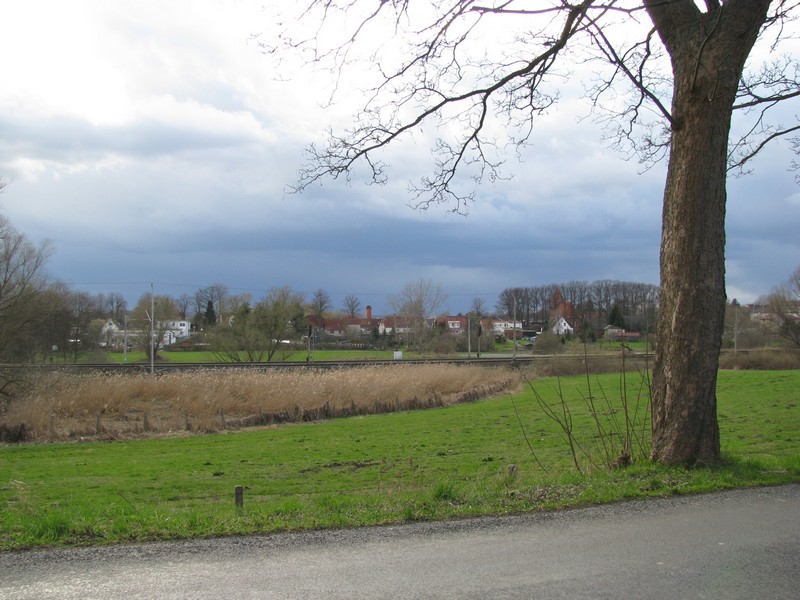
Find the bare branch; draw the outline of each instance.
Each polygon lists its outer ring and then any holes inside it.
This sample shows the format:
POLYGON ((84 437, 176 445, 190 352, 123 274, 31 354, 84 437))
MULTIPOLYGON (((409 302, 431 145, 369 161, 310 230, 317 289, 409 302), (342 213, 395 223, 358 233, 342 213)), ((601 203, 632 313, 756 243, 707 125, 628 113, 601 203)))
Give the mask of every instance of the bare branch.
POLYGON ((595 29, 594 36, 601 51, 605 56, 608 62, 620 70, 641 95, 641 100, 637 104, 637 108, 641 106, 645 98, 651 101, 668 122, 672 124, 672 116, 667 108, 649 86, 645 80, 645 65, 652 54, 650 42, 656 30, 651 29, 642 45, 644 49, 635 72, 629 66, 629 62, 632 62, 631 51, 628 56, 620 56, 617 51, 604 32, 602 27, 593 21, 595 29))
MULTIPOLYGON (((472 196, 457 193, 452 185, 457 172, 465 165, 480 165, 478 181, 487 170, 496 178, 500 163, 489 160, 482 149, 487 142, 482 136, 491 108, 488 100, 504 89, 513 103, 515 91, 528 90, 526 109, 534 114, 548 107, 552 101, 544 95, 542 104, 538 104, 534 93, 554 63, 555 56, 565 48, 569 40, 585 27, 586 12, 594 2, 590 0, 585 1, 567 10, 558 36, 548 43, 540 54, 505 73, 495 74, 494 80, 483 86, 475 86, 462 93, 447 94, 441 85, 449 67, 459 68, 455 56, 436 75, 436 79, 429 84, 425 78, 413 86, 396 102, 387 122, 385 112, 366 109, 362 117, 364 124, 346 132, 344 136, 337 136, 330 131, 325 147, 311 146, 307 152, 308 164, 301 169, 299 183, 290 190, 300 191, 324 177, 349 176, 356 163, 363 159, 371 170, 372 183, 385 182, 385 163, 373 158, 373 154, 434 118, 441 119, 448 110, 461 106, 459 118, 470 123, 464 135, 452 146, 441 138, 436 142, 435 151, 438 156, 435 174, 422 180, 415 188, 418 209, 435 202, 454 201, 456 212, 466 211, 472 196), (420 101, 424 104, 412 118, 403 121, 399 116, 400 108, 413 101, 420 101)), ((425 66, 446 47, 454 49, 466 39, 466 33, 447 44, 442 40, 456 19, 465 15, 470 2, 459 3, 449 16, 436 21, 440 26, 431 40, 421 46, 422 51, 383 81, 375 91, 375 96, 393 81, 410 74, 412 66, 425 66)))
POLYGON ((731 171, 737 169, 741 169, 746 163, 757 155, 769 142, 800 130, 800 124, 786 129, 775 131, 766 137, 754 146, 755 147, 733 163, 729 165, 728 170, 731 171))
POLYGON ((751 124, 743 133, 729 141, 729 172, 743 173, 743 166, 753 158, 769 143, 797 131, 799 126, 789 126, 772 122, 771 114, 788 100, 800 97, 800 66, 793 57, 785 56, 772 60, 765 64, 758 70, 745 75, 741 80, 734 109, 745 115, 744 119, 750 119, 751 124))
MULTIPOLYGON (((386 149, 421 133, 424 137, 433 134, 431 170, 409 187, 411 206, 420 209, 443 202, 460 214, 468 211, 478 183, 504 179, 505 151, 512 146, 518 151, 529 143, 536 120, 558 101, 561 87, 553 82, 568 75, 557 70, 567 52, 576 64, 597 59, 596 79, 587 91, 593 117, 607 126, 612 145, 650 165, 666 156, 675 119, 670 106, 673 82, 665 54, 678 48, 691 53, 688 81, 708 76, 702 69, 707 49, 725 26, 725 16, 748 11, 752 6, 740 0, 694 2, 669 0, 541 0, 532 4, 511 0, 458 0, 412 4, 407 0, 308 0, 303 18, 322 18, 315 32, 295 40, 289 36, 275 45, 294 49, 319 68, 333 74, 337 94, 346 67, 371 68, 378 77, 374 85, 364 91, 363 105, 350 129, 329 129, 323 142, 309 145, 296 183, 287 190, 296 193, 326 178, 350 180, 358 168, 366 168, 368 183, 383 184, 389 179, 386 149), (377 51, 367 57, 354 51, 357 43, 387 34, 391 30, 392 52, 377 51), (695 46, 688 51, 680 38, 684 25, 694 29, 695 46)), ((768 123, 767 113, 780 102, 800 96, 794 61, 788 58, 742 79, 734 107, 744 113, 754 111, 742 137, 731 143, 731 168, 741 167, 767 142, 795 129, 768 123)), ((799 0, 774 0, 765 26, 779 38, 799 0)), ((708 95, 718 93, 707 85, 712 76, 702 83, 708 95)))

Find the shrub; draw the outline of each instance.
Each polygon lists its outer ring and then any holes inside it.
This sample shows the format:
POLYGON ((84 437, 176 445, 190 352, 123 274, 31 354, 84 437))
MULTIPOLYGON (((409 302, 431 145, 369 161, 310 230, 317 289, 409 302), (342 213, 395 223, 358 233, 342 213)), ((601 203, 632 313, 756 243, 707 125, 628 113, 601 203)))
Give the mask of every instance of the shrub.
POLYGON ((762 348, 758 350, 731 352, 727 352, 721 355, 719 365, 721 369, 781 370, 787 370, 800 369, 800 352, 788 350, 762 348))
POLYGON ((544 354, 556 354, 564 351, 564 344, 561 337, 550 331, 544 331, 538 335, 534 344, 534 350, 544 354))
POLYGON ((641 354, 626 354, 623 361, 623 356, 620 352, 612 355, 587 357, 580 355, 562 355, 551 357, 542 357, 535 359, 528 373, 529 378, 534 379, 545 377, 577 375, 588 372, 594 375, 604 373, 618 373, 624 371, 648 371, 652 357, 641 354))

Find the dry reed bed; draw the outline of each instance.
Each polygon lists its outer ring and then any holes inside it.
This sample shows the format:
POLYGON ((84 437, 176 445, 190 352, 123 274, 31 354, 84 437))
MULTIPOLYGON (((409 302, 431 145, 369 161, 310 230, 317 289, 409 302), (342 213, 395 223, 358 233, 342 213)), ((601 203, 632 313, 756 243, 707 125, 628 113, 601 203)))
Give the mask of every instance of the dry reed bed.
POLYGON ((17 441, 39 441, 84 438, 116 439, 134 436, 182 432, 211 432, 231 428, 440 406, 474 400, 518 386, 519 378, 506 369, 450 365, 392 365, 330 370, 324 369, 268 371, 214 370, 166 373, 155 377, 144 374, 80 374, 59 372, 42 375, 24 395, 14 400, 0 422, 9 439, 16 435, 17 441))

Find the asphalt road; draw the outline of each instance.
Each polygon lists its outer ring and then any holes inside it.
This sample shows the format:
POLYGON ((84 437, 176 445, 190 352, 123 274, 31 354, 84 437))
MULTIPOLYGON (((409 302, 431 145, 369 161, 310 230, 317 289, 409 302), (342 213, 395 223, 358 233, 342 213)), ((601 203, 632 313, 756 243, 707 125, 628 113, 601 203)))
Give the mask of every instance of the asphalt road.
POLYGON ((607 506, 510 517, 384 527, 94 548, 0 553, 0 598, 26 599, 247 598, 462 598, 653 598, 765 599, 800 598, 800 484, 658 500, 628 502, 607 506))

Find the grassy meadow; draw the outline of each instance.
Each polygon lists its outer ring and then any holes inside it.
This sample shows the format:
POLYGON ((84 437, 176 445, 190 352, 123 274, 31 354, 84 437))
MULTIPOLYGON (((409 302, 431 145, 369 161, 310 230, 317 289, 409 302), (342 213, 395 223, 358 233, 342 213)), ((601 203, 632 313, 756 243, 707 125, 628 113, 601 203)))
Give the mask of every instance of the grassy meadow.
POLYGON ((150 439, 9 445, 0 445, 0 547, 7 550, 47 545, 94 544, 389 523, 549 509, 648 496, 691 493, 731 487, 800 481, 800 371, 721 371, 718 390, 724 464, 711 468, 667 468, 636 459, 646 454, 646 434, 634 440, 633 464, 625 468, 603 468, 610 446, 617 453, 625 429, 646 433, 646 400, 641 379, 636 374, 536 379, 493 397, 441 407, 263 427, 204 435, 162 436, 150 439), (568 415, 574 442, 580 449, 574 461, 561 422, 543 414, 547 407, 568 415), (244 486, 244 507, 234 506, 234 486, 244 486), (592 419, 589 400, 598 418, 592 419))

